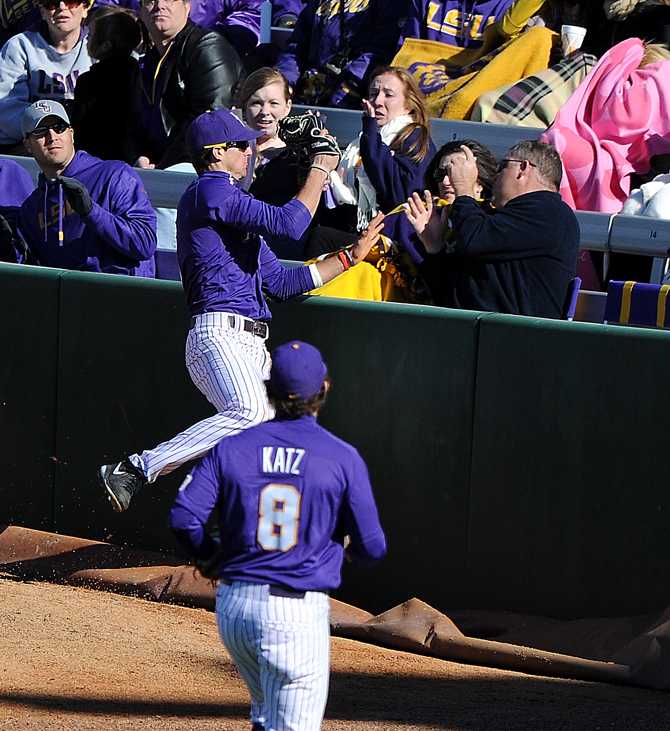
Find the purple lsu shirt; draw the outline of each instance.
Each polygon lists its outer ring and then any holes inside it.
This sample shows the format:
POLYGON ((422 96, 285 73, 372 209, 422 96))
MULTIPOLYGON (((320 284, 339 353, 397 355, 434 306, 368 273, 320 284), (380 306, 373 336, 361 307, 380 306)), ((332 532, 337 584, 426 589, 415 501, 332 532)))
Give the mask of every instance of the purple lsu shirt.
POLYGON ((310 212, 299 200, 293 199, 281 207, 272 206, 256 199, 236 185, 230 175, 224 172, 205 172, 188 187, 180 200, 177 213, 177 255, 187 301, 191 315, 217 311, 230 312, 255 319, 270 320, 271 314, 263 296, 263 289, 280 301, 313 289, 315 285, 308 266, 289 269, 283 267, 262 238, 262 234, 300 239, 311 220, 310 212))
POLYGON ((170 524, 178 539, 193 556, 208 558, 218 547, 204 531, 211 512, 217 507, 222 557, 220 575, 224 580, 279 585, 300 591, 328 591, 340 585, 344 535, 351 536, 350 551, 355 558, 370 561, 381 559, 386 554, 386 545, 365 464, 356 450, 318 425, 312 415, 293 420, 272 420, 221 441, 189 474, 180 488, 170 515, 170 524))

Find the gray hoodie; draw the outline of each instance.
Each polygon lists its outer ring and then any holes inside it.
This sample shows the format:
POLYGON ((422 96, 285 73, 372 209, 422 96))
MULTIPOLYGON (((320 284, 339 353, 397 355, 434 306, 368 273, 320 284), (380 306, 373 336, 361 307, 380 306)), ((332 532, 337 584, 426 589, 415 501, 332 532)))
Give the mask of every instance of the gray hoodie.
POLYGON ((68 100, 74 98, 74 89, 78 76, 93 65, 86 46, 86 30, 82 28, 79 41, 68 53, 59 53, 40 32, 31 31, 15 35, 7 41, 0 51, 0 144, 13 144, 21 141, 20 119, 24 109, 38 99, 68 100))

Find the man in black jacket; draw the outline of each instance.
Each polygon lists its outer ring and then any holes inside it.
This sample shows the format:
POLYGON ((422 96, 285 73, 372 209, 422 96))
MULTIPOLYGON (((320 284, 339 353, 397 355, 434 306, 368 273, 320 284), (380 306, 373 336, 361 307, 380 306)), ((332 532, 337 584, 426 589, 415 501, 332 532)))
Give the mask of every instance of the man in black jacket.
MULTIPOLYGON (((478 168, 472 151, 466 146, 461 147, 463 155, 452 155, 446 172, 456 197, 449 212, 449 233, 440 240, 439 247, 428 247, 429 254, 423 268, 436 303, 455 308, 554 318, 561 318, 569 282, 575 275, 580 233, 575 214, 558 193, 562 175, 562 163, 556 150, 550 145, 534 141, 523 141, 511 148, 500 163, 493 186, 493 213, 477 201, 478 168)), ((428 191, 424 201, 416 193, 408 203, 411 215, 431 216, 432 202, 428 191)))
POLYGON ((140 167, 164 169, 177 163, 191 160, 185 142, 186 130, 193 119, 205 111, 233 105, 236 90, 243 73, 243 65, 234 47, 219 33, 202 28, 189 20, 190 3, 186 0, 142 0, 140 16, 151 36, 152 47, 142 59, 142 155, 137 162, 140 167))

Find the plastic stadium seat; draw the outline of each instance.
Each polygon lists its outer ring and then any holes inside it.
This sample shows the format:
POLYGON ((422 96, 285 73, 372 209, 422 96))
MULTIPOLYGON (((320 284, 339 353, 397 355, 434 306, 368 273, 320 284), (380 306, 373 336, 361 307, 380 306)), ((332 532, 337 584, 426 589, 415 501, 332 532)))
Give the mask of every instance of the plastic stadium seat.
POLYGON ((604 320, 605 323, 670 329, 668 293, 670 293, 670 285, 660 285, 629 281, 617 281, 613 280, 608 283, 607 297, 604 320))
POLYGON ((570 321, 574 319, 580 288, 582 283, 582 279, 576 275, 570 282, 567 290, 563 313, 563 319, 570 321))

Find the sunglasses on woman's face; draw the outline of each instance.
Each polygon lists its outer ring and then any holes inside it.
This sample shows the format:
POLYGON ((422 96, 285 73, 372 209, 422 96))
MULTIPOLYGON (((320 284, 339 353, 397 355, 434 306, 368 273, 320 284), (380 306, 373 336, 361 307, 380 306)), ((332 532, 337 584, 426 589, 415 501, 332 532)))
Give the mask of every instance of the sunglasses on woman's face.
POLYGON ((204 149, 212 149, 217 148, 227 150, 233 148, 237 149, 243 152, 247 150, 250 145, 249 141, 245 140, 243 141, 236 141, 206 145, 204 149))
POLYGON ((85 4, 80 0, 40 0, 40 6, 48 10, 57 10, 63 4, 67 9, 71 10, 79 6, 85 4))

